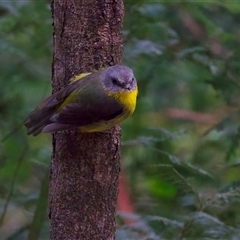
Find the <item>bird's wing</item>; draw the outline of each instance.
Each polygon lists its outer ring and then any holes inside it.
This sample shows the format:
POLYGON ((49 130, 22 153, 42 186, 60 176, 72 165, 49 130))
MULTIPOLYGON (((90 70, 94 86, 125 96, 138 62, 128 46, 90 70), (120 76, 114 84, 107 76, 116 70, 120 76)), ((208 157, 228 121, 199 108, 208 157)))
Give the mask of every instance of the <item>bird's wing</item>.
POLYGON ((100 99, 96 99, 96 101, 91 103, 92 104, 70 103, 63 107, 59 113, 53 115, 50 119, 51 122, 62 124, 69 124, 81 127, 82 126, 84 126, 101 121, 107 121, 113 119, 122 114, 123 114, 124 108, 120 103, 119 103, 112 97, 105 96, 104 98, 100 99))
POLYGON ((67 88, 60 91, 56 93, 42 101, 34 111, 30 113, 24 124, 27 128, 28 130, 28 134, 38 135, 42 130, 44 126, 50 124, 50 120, 49 120, 53 115, 55 112, 57 107, 65 100, 67 96, 75 90, 77 86, 77 82, 76 84, 70 85, 67 88))
POLYGON ((41 102, 40 103, 37 108, 38 109, 51 108, 56 106, 62 102, 65 101, 63 100, 78 87, 78 83, 77 82, 75 83, 70 85, 66 87, 66 88, 59 91, 50 96, 41 102))

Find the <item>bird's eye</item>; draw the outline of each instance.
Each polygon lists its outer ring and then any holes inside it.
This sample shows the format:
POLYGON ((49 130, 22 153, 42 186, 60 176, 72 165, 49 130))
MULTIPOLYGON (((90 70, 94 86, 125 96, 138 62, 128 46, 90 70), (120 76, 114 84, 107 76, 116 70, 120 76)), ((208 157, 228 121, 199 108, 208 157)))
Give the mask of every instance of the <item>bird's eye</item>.
POLYGON ((134 80, 134 76, 131 81, 132 82, 134 82, 135 78, 134 80))
POLYGON ((115 86, 118 82, 116 78, 112 78, 112 82, 115 86))

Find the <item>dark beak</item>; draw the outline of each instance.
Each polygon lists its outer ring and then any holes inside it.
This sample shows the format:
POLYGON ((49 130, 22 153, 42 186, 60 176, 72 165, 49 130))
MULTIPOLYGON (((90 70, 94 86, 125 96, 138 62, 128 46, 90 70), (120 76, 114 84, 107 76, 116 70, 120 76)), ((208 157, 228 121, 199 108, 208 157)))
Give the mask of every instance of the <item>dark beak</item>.
POLYGON ((131 90, 131 84, 129 83, 125 85, 124 88, 128 90, 131 90))

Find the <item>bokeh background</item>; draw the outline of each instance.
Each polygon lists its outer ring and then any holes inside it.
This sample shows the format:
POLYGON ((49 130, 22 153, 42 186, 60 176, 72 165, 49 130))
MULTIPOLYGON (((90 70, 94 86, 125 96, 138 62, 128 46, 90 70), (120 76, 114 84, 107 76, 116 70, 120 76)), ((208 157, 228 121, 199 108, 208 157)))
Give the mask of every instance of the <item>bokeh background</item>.
MULTIPOLYGON (((198 1, 129 1, 125 0, 125 16, 123 36, 124 46, 123 64, 127 65, 134 70, 139 86, 138 106, 134 115, 123 123, 122 164, 124 184, 124 194, 123 199, 127 199, 127 213, 123 213, 124 208, 119 209, 117 220, 117 240, 160 239, 240 239, 240 188, 240 153, 239 149, 240 133, 240 116, 239 111, 240 89, 240 7, 239 1, 213 0, 208 2, 198 1)), ((40 100, 51 94, 52 26, 50 7, 47 0, 25 1, 0 1, 0 170, 0 239, 8 240, 35 239, 45 240, 49 238, 49 223, 47 215, 47 174, 49 167, 51 152, 51 136, 42 134, 35 138, 27 136, 22 124, 28 113, 33 110, 40 100)))

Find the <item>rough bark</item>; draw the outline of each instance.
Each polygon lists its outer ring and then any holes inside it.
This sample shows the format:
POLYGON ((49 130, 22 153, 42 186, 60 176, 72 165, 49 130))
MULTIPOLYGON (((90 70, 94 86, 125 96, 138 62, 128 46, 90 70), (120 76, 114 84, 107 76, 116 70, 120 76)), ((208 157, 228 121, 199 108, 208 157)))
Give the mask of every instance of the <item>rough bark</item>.
MULTIPOLYGON (((57 133, 53 135, 53 150, 51 166, 50 193, 50 210, 49 215, 51 219, 51 231, 50 236, 52 240, 67 240, 78 239, 82 240, 86 239, 93 240, 110 240, 115 238, 115 217, 118 189, 118 184, 120 168, 120 127, 114 127, 110 131, 103 133, 82 134, 77 130, 66 131, 57 133)), ((122 50, 122 37, 123 3, 119 0, 54 0, 52 3, 52 9, 54 25, 54 52, 52 72, 52 84, 54 92, 68 84, 68 79, 72 76, 81 72, 88 72, 106 66, 119 64, 121 60, 122 50)))

